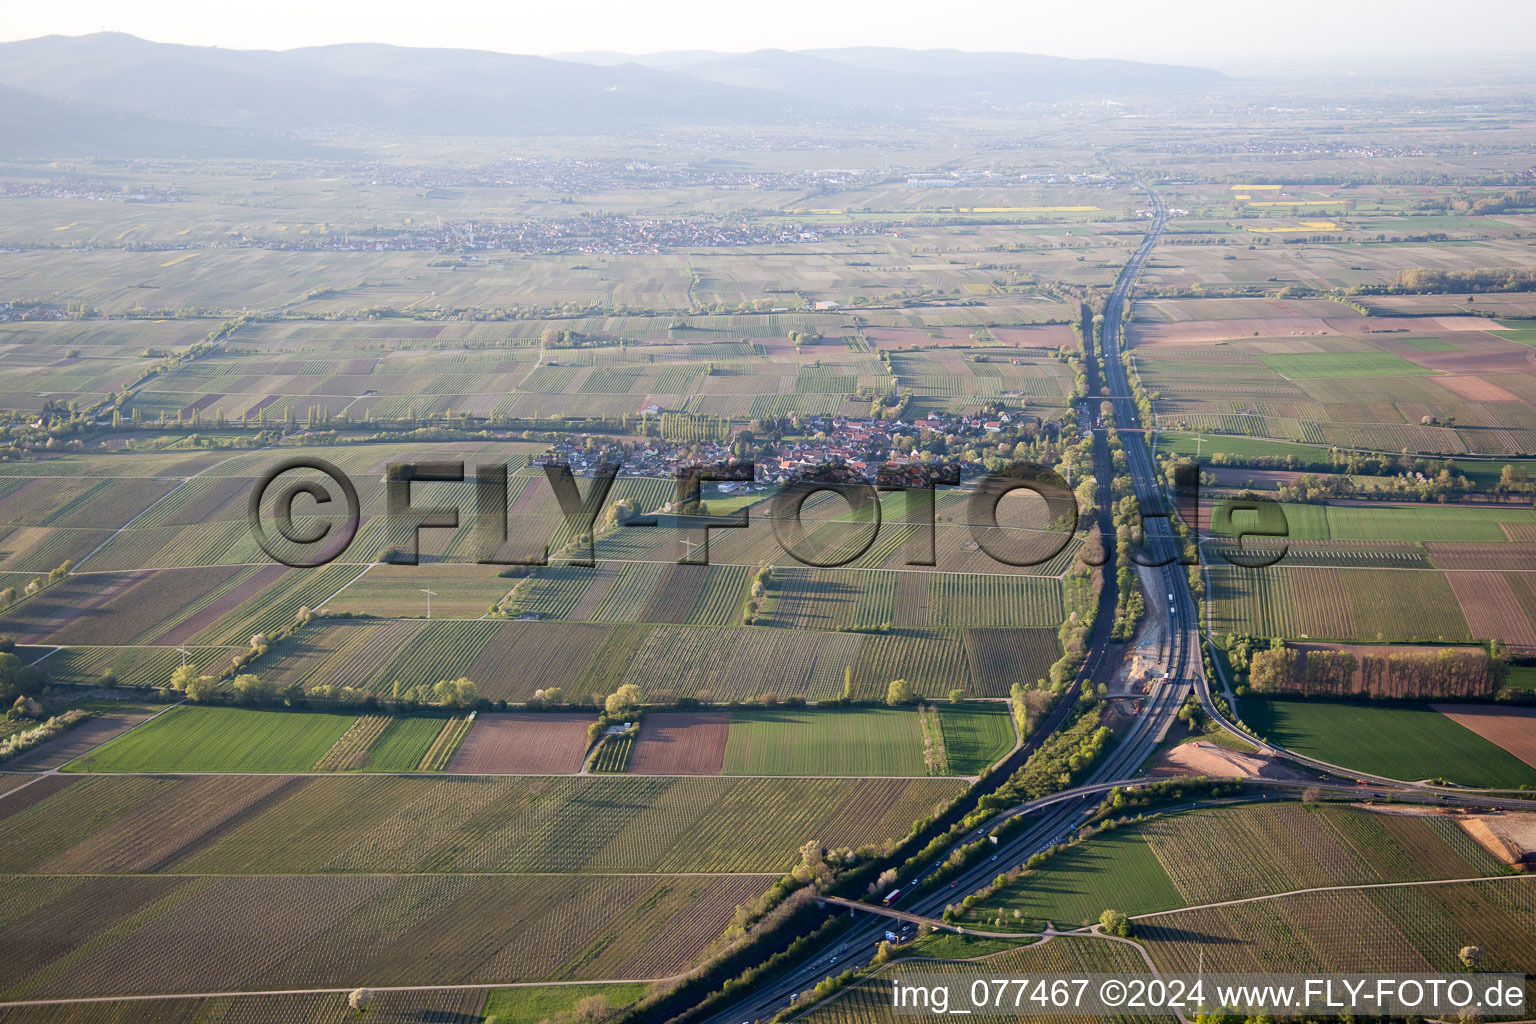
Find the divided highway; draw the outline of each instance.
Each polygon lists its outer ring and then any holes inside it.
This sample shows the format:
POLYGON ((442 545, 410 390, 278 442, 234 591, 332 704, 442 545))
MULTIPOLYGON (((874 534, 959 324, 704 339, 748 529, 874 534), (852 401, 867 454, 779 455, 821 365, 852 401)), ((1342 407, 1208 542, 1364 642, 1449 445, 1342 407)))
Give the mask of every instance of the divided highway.
MULTIPOLYGON (((1431 789, 1349 771, 1296 755, 1253 737, 1228 720, 1216 706, 1203 673, 1197 607, 1166 508, 1162 484, 1145 434, 1153 425, 1141 424, 1121 357, 1123 324, 1131 290, 1165 226, 1168 212, 1161 198, 1148 188, 1153 212, 1151 228, 1120 272, 1104 310, 1100 361, 1133 486, 1146 518, 1142 558, 1151 570, 1147 600, 1162 603, 1168 624, 1165 648, 1168 678, 1155 683, 1135 721, 1084 784, 1001 813, 964 838, 965 843, 977 841, 1011 819, 1028 816, 1029 823, 1006 837, 996 836, 993 856, 980 858, 945 887, 921 891, 949 851, 922 870, 895 883, 906 894, 896 902, 901 917, 940 917, 945 907, 991 882, 999 873, 1072 836, 1111 788, 1132 778, 1164 739, 1189 693, 1196 693, 1207 714, 1224 728, 1269 753, 1290 757, 1319 769, 1360 780, 1358 785, 1325 780, 1309 784, 1323 791, 1368 799, 1388 796, 1411 801, 1531 809, 1532 801, 1431 789)), ((848 930, 783 975, 706 1019, 706 1024, 747 1024, 768 1019, 824 978, 868 963, 888 928, 899 926, 888 915, 849 909, 856 920, 848 930)), ((1042 740, 1065 725, 1083 683, 1106 678, 1115 666, 1105 656, 1113 610, 1113 584, 1110 580, 1089 645, 1090 655, 1078 680, 1028 742, 1004 766, 1009 772, 1021 766, 1042 740)), ((1112 494, 1106 434, 1100 429, 1096 467, 1105 501, 1112 494)), ((1294 795, 1306 782, 1259 781, 1264 797, 1294 795)), ((1107 539, 1113 539, 1106 512, 1100 522, 1107 539)))
MULTIPOLYGON (((999 841, 993 857, 981 859, 954 879, 954 884, 899 901, 902 911, 936 918, 946 906, 989 883, 997 874, 1070 837, 1115 782, 1132 777, 1165 738, 1201 670, 1194 604, 1184 567, 1176 563, 1177 545, 1166 520, 1148 519, 1147 544, 1152 560, 1175 559, 1154 571, 1164 592, 1148 594, 1149 601, 1173 596, 1169 635, 1169 679, 1156 682, 1135 722, 1081 787, 1003 814, 964 838, 972 843, 1009 817, 1035 812, 1031 823, 999 841)), ((1119 332, 1129 292, 1165 226, 1168 213, 1159 196, 1153 195, 1154 213, 1151 228, 1120 272, 1104 313, 1101 361, 1128 456, 1136 493, 1147 510, 1161 508, 1157 472, 1137 427, 1136 411, 1119 357, 1119 332)), ((822 949, 784 975, 706 1019, 708 1024, 739 1024, 768 1018, 827 976, 868 963, 889 925, 888 919, 866 914, 830 946, 822 949)), ((1098 677, 1103 667, 1113 606, 1112 580, 1089 642, 1090 656, 1079 680, 1006 767, 1015 768, 1066 721, 1077 700, 1081 679, 1098 677)), ((931 877, 945 857, 941 857, 911 878, 898 879, 897 885, 908 893, 931 877)), ((1100 494, 1110 495, 1109 459, 1099 459, 1100 494)), ((1107 447, 1107 439, 1099 435, 1101 456, 1107 447)), ((1104 530, 1109 543, 1113 544, 1113 529, 1104 530)))

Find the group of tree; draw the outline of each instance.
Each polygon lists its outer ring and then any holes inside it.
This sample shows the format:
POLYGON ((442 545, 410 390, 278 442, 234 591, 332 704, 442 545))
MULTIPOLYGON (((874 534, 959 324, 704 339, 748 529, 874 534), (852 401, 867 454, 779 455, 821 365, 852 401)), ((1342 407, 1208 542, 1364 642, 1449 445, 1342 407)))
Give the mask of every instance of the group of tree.
POLYGON ((1113 518, 1116 534, 1117 563, 1116 574, 1117 602, 1111 637, 1118 640, 1126 640, 1133 636, 1145 612, 1145 602, 1131 555, 1142 524, 1139 502, 1133 494, 1126 494, 1115 503, 1113 518))
POLYGON ((1407 699, 1490 697, 1498 691, 1508 667, 1503 658, 1481 647, 1397 650, 1390 653, 1293 647, 1276 638, 1268 649, 1254 652, 1248 667, 1248 684, 1255 692, 1312 696, 1368 696, 1407 699))
POLYGON ((1470 292, 1521 292, 1536 289, 1536 269, 1523 267, 1465 269, 1407 268, 1399 271, 1394 284, 1383 289, 1390 292, 1412 294, 1470 292))
POLYGON ((639 716, 643 709, 644 695, 640 687, 634 684, 622 684, 612 693, 602 699, 601 712, 596 720, 589 725, 588 734, 589 744, 597 742, 611 726, 630 721, 639 716))
POLYGON ((1083 778, 1107 749, 1112 737, 1111 730, 1102 724, 1102 705, 1085 705, 1074 722, 1047 738, 1022 767, 1001 786, 978 801, 978 810, 999 810, 1069 788, 1083 778))
POLYGON ((1522 188, 1507 190, 1501 193, 1472 197, 1454 194, 1417 199, 1408 204, 1408 209, 1415 212, 1432 213, 1442 213, 1447 212, 1470 215, 1498 214, 1517 209, 1527 210, 1536 207, 1536 190, 1522 188))
POLYGON ((1132 934, 1132 928, 1129 918, 1123 912, 1113 909, 1106 909, 1100 914, 1099 923, 1101 928, 1105 934, 1122 938, 1130 938, 1132 934))
POLYGON ((21 657, 15 653, 15 644, 11 639, 0 639, 0 703, 10 704, 25 693, 37 691, 44 684, 45 678, 42 672, 25 664, 21 657))
MULTIPOLYGON (((378 704, 379 697, 370 691, 348 687, 321 685, 305 691, 301 683, 295 682, 282 686, 251 673, 239 673, 225 686, 216 677, 200 672, 197 666, 189 664, 177 667, 171 674, 168 689, 181 693, 192 702, 225 702, 243 706, 303 708, 312 700, 347 705, 378 704)), ((432 705, 463 711, 484 704, 474 681, 462 678, 404 687, 397 679, 392 688, 390 703, 401 708, 432 705)))

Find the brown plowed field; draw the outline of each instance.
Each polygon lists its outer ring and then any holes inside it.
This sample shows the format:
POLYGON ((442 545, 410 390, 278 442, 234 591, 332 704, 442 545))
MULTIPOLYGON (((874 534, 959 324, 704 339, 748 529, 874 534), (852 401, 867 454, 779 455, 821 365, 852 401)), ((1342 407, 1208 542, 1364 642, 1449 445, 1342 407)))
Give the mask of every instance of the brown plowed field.
POLYGON ((1473 637, 1477 639, 1498 639, 1514 649, 1536 650, 1536 633, 1521 607, 1518 598, 1503 575, 1496 572, 1467 572, 1446 573, 1447 577, 1465 616, 1473 637))
POLYGON ((1466 332, 1487 332, 1490 322, 1483 317, 1462 315, 1449 315, 1437 317, 1373 317, 1366 320, 1332 317, 1328 318, 1329 325, 1347 333, 1358 335, 1407 332, 1417 333, 1466 332))
POLYGON ((701 713, 665 713, 649 715, 644 720, 629 763, 629 774, 678 775, 720 775, 723 766, 730 721, 729 712, 705 712, 701 713))
POLYGON ((1519 398, 1505 389, 1479 376, 1447 374, 1436 379, 1436 383, 1471 401, 1482 402, 1520 402, 1519 398))
POLYGON ((1505 750, 1531 766, 1536 767, 1536 708, 1469 705, 1431 705, 1435 710, 1505 750))
POLYGON ((585 714, 533 714, 491 714, 479 716, 447 767, 447 772, 462 774, 575 774, 581 770, 587 747, 587 730, 593 719, 585 714))
POLYGON ((1410 354, 1404 353, 1405 358, 1418 365, 1445 373, 1463 375, 1470 374, 1531 372, 1533 365, 1533 350, 1524 347, 1517 349, 1501 348, 1497 350, 1441 352, 1417 352, 1410 354))
POLYGON ((158 709, 145 709, 133 708, 98 715, 54 738, 38 745, 7 764, 7 768, 27 770, 56 768, 140 724, 157 713, 158 709))
POLYGON ((1517 571, 1515 570, 1536 570, 1536 545, 1530 544, 1463 542, 1428 542, 1425 547, 1434 566, 1441 569, 1517 571))

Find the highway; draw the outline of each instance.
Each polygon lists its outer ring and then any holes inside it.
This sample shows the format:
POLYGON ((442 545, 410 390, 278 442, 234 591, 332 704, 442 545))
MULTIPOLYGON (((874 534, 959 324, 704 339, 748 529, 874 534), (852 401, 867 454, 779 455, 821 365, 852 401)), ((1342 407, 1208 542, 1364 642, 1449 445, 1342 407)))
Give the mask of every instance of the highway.
MULTIPOLYGON (((1175 561, 1154 571, 1164 592, 1147 594, 1149 602, 1174 595, 1167 647, 1169 678, 1155 683, 1138 716, 1081 788, 1003 814, 963 839, 972 843, 1009 816, 1038 812, 1036 820, 998 842, 994 856, 980 860, 943 887, 899 900, 900 909, 916 915, 938 917, 946 906, 989 883, 997 874, 1070 837, 1113 784, 1133 776, 1166 736, 1201 670, 1195 609, 1184 568, 1175 561)), ((1137 427, 1136 411, 1119 357, 1119 331, 1130 290, 1166 223, 1166 207, 1155 193, 1152 226, 1118 276, 1104 313, 1102 365, 1128 456, 1136 492, 1146 510, 1161 508, 1157 473, 1137 427)), ((836 940, 782 976, 705 1019, 710 1024, 739 1024, 771 1017, 825 977, 869 962, 889 925, 885 918, 866 914, 836 940)), ((1088 648, 1092 653, 1074 685, 1026 745, 1011 758, 1007 768, 1017 768, 1044 739, 1064 725, 1076 702, 1082 680, 1099 678, 1106 667, 1104 655, 1113 613, 1113 565, 1088 648)), ((1176 555, 1177 545, 1166 520, 1149 519, 1146 543, 1156 561, 1176 555)), ((898 879, 897 885, 908 894, 929 878, 945 859, 942 855, 912 878, 898 879)), ((1100 492, 1107 507, 1112 490, 1108 457, 1098 459, 1100 492)), ((1107 543, 1114 544, 1106 510, 1100 520, 1107 543)), ((1099 455, 1107 455, 1107 440, 1099 433, 1099 455)))
MULTIPOLYGON (((1409 786, 1301 758, 1247 734, 1225 718, 1216 707, 1203 673, 1197 607, 1168 517, 1161 482, 1138 415, 1120 355, 1122 324, 1131 289, 1166 224, 1167 212, 1161 198, 1148 189, 1154 209, 1151 228, 1120 272, 1104 310, 1100 360, 1136 495, 1145 514, 1145 560, 1153 565, 1147 602, 1161 602, 1168 621, 1163 655, 1169 678, 1155 682, 1139 714, 1083 784, 1000 813, 960 841, 975 843, 1013 818, 1028 817, 1030 823, 994 840, 995 853, 974 863, 945 886, 923 889, 950 851, 910 877, 896 881, 903 894, 894 907, 904 916, 938 918, 946 906, 989 884, 1000 873, 1073 836, 1110 789, 1122 784, 1141 785, 1153 780, 1130 781, 1165 738, 1188 694, 1196 692, 1207 713, 1225 728, 1268 752, 1292 757, 1326 771, 1361 780, 1356 783, 1252 780, 1263 798, 1294 798, 1304 786, 1335 795, 1372 799, 1386 796, 1411 802, 1531 809, 1536 802, 1409 786)), ((856 919, 846 931, 785 974, 705 1019, 708 1024, 741 1024, 768 1019, 825 978, 868 963, 888 928, 899 926, 887 915, 849 910, 856 919)), ((1113 567, 1111 562, 1086 667, 1049 717, 1004 767, 1010 772, 1023 764, 1044 739, 1065 725, 1083 682, 1105 679, 1115 666, 1105 655, 1113 612, 1113 567)), ((1100 430, 1096 465, 1105 506, 1111 499, 1107 437, 1100 430)), ((1114 537, 1105 513, 1100 525, 1111 545, 1114 537)))

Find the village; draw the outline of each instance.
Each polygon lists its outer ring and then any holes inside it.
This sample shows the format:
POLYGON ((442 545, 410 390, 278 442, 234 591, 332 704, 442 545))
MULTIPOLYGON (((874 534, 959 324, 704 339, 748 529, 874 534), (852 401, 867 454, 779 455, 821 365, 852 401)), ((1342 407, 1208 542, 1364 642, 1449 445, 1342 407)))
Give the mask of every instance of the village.
MULTIPOLYGON (((953 483, 994 470, 998 458, 1025 457, 1019 446, 1056 443, 1071 426, 1065 419, 1048 420, 995 406, 980 415, 933 413, 919 419, 864 419, 835 416, 755 420, 728 440, 689 441, 664 438, 630 440, 615 436, 591 435, 554 442, 534 464, 569 466, 573 474, 583 476, 614 469, 622 476, 668 477, 689 466, 721 466, 750 459, 755 468, 753 482, 720 482, 714 487, 724 495, 773 488, 804 479, 859 481, 922 487, 936 481, 953 483)), ((646 413, 660 412, 654 405, 646 413)))

